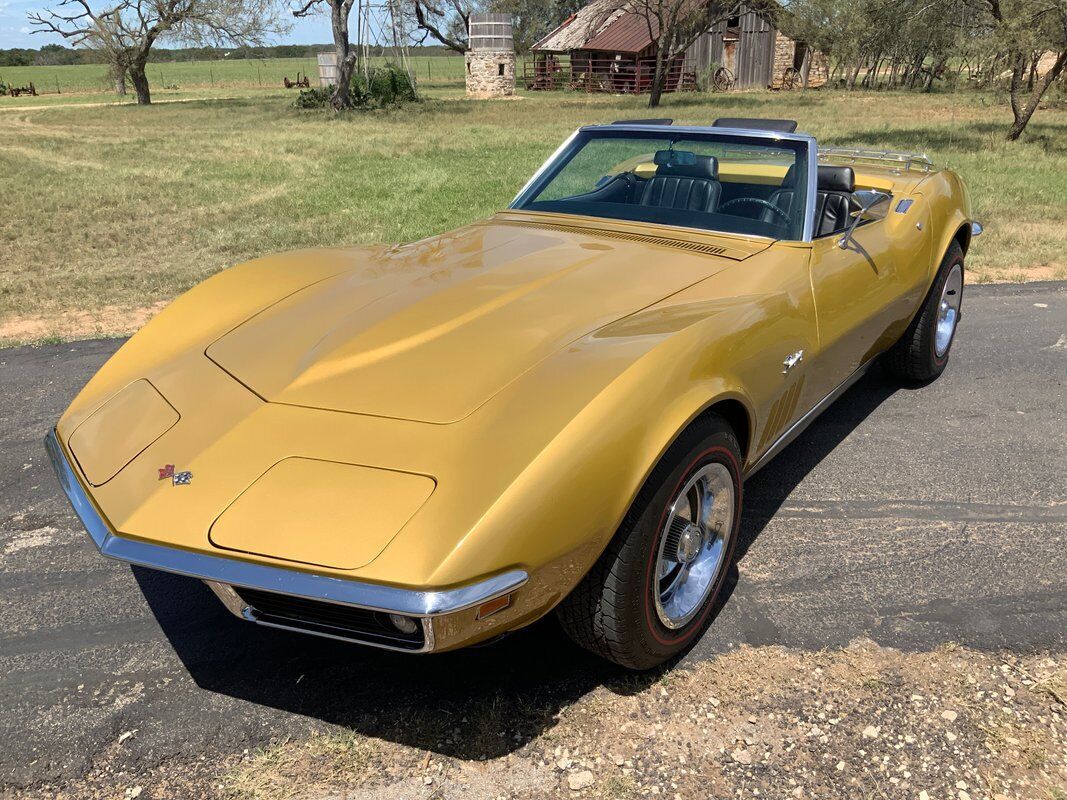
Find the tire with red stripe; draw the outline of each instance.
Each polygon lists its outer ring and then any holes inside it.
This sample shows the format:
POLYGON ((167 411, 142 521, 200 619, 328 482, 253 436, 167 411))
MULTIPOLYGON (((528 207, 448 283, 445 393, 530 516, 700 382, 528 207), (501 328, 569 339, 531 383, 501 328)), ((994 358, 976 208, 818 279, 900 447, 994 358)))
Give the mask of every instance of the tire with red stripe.
POLYGON ((731 426, 719 416, 709 415, 696 421, 671 445, 645 483, 608 547, 586 576, 556 610, 562 626, 575 642, 596 654, 628 668, 638 670, 651 669, 687 650, 706 628, 733 562, 742 505, 742 462, 737 438, 731 426), (724 496, 730 492, 728 519, 719 519, 720 555, 716 556, 719 566, 706 591, 706 597, 675 626, 656 602, 662 587, 660 561, 670 535, 667 524, 679 502, 680 493, 695 477, 711 471, 720 476, 724 496))

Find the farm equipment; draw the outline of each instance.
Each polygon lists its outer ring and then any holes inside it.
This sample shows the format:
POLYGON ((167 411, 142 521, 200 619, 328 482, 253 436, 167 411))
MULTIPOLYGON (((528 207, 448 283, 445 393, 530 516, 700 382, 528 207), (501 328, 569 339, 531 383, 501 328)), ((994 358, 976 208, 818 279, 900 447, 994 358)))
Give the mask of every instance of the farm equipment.
POLYGON ((291 81, 287 76, 282 78, 285 88, 310 88, 310 82, 306 73, 302 74, 298 72, 295 81, 291 81))
POLYGON ((0 91, 0 95, 4 94, 8 94, 13 97, 17 97, 23 95, 37 96, 38 94, 35 86, 32 82, 25 86, 19 87, 11 85, 7 86, 0 84, 6 91, 0 91))

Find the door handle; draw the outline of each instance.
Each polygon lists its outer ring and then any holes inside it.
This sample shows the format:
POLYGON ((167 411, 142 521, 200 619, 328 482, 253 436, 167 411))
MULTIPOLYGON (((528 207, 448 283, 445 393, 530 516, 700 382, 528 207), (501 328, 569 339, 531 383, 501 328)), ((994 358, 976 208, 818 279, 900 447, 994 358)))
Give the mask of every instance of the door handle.
POLYGON ((786 358, 783 362, 783 369, 782 374, 787 374, 789 371, 803 360, 803 350, 799 350, 786 358))

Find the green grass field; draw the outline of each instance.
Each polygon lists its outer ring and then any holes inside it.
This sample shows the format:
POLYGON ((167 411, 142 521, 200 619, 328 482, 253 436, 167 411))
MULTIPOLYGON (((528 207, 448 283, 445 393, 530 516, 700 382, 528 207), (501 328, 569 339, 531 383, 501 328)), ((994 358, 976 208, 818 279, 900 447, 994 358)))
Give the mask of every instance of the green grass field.
MULTIPOLYGON (((281 88, 285 76, 294 81, 298 72, 309 75, 317 85, 318 68, 315 58, 282 58, 284 59, 198 61, 152 64, 147 71, 152 92, 165 91, 166 86, 176 86, 180 89, 281 88)), ((104 65, 83 65, 36 67, 0 67, 0 81, 20 87, 34 82, 38 92, 49 95, 94 92, 110 92, 112 88, 104 65)), ((411 58, 412 68, 420 85, 462 85, 464 73, 463 57, 424 56, 411 58)), ((375 63, 384 63, 384 59, 374 58, 375 63)), ((0 98, 1 103, 10 98, 0 98)))
MULTIPOLYGON (((60 98, 39 98, 51 107, 20 111, 22 98, 0 101, 0 338, 10 341, 128 331, 139 323, 132 310, 165 301, 225 266, 265 253, 292 248, 413 240, 486 216, 505 205, 531 173, 571 130, 582 124, 649 115, 642 98, 534 92, 509 101, 467 101, 454 89, 433 89, 425 102, 400 109, 344 115, 294 110, 292 91, 245 89, 215 93, 242 95, 230 100, 198 100, 210 90, 174 92, 176 102, 149 107, 56 105, 60 98)), ((1067 109, 1039 110, 1023 142, 1009 144, 1002 139, 1010 114, 1004 104, 985 94, 817 93, 688 94, 668 97, 660 113, 688 123, 706 123, 719 116, 794 117, 825 144, 927 151, 938 162, 957 169, 967 181, 987 234, 977 241, 968 262, 972 280, 1067 278, 1067 109)))

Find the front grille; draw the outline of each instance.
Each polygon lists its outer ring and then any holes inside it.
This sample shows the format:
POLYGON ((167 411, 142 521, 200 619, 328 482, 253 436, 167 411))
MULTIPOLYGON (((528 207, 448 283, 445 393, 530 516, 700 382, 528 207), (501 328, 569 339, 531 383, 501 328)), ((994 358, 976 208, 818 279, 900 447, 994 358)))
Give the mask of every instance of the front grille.
POLYGON ((247 588, 234 587, 234 591, 251 607, 256 622, 365 643, 407 650, 421 650, 425 644, 424 629, 420 620, 416 620, 417 626, 415 633, 406 634, 396 629, 383 613, 338 604, 247 588))

